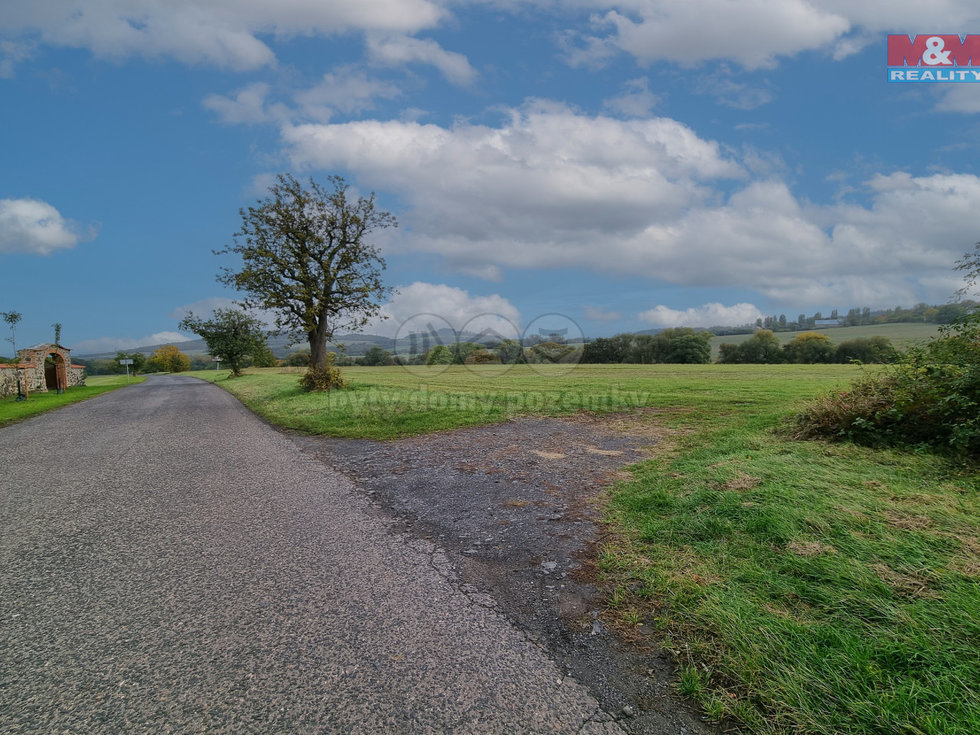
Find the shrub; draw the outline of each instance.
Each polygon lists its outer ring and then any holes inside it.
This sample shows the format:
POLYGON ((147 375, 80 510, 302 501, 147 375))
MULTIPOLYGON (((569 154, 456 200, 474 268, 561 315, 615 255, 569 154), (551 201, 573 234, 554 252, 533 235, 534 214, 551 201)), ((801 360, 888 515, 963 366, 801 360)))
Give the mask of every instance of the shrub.
POLYGON ((899 354, 888 338, 880 336, 876 336, 869 338, 858 338, 841 342, 836 349, 834 358, 837 363, 846 363, 857 361, 867 364, 876 364, 891 363, 898 360, 899 354))
POLYGON ((498 364, 502 362, 499 356, 485 349, 481 349, 477 350, 473 350, 466 358, 464 364, 470 365, 477 364, 498 364))
POLYGON ((346 383, 342 376, 340 369, 334 365, 335 353, 327 353, 325 366, 321 368, 310 367, 300 380, 300 385, 303 391, 308 392, 328 391, 345 387, 346 383))
POLYGON ((835 348, 827 335, 809 331, 799 334, 783 348, 787 361, 793 363, 807 364, 831 362, 834 358, 835 348))
POLYGON ((848 390, 835 392, 814 403, 794 419, 794 434, 801 438, 845 439, 868 445, 929 445, 963 454, 980 455, 980 318, 976 315, 944 330, 943 336, 925 346, 911 350, 901 362, 879 374, 866 376, 854 382, 848 390))

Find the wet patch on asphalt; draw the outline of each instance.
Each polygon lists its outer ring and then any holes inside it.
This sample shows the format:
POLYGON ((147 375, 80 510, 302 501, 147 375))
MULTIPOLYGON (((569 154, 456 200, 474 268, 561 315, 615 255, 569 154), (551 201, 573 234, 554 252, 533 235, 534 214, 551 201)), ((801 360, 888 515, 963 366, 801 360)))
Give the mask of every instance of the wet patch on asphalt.
POLYGON ((592 691, 604 708, 630 733, 714 733, 671 689, 672 670, 668 661, 654 650, 623 641, 604 624, 603 595, 596 582, 595 549, 600 539, 601 492, 625 466, 651 455, 665 435, 655 412, 646 411, 600 416, 585 413, 561 418, 516 418, 504 423, 383 442, 294 436, 292 440, 323 462, 348 476, 410 535, 429 540, 447 553, 465 587, 490 599, 533 640, 546 647, 557 662, 592 691))

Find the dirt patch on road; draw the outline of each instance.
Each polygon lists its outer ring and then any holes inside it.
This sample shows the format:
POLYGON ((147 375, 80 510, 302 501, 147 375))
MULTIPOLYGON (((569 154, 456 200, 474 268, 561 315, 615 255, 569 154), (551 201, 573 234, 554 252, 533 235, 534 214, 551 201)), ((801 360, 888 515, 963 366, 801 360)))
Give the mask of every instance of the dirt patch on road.
POLYGON ((493 599, 498 608, 594 693, 606 711, 620 719, 623 728, 634 733, 714 733, 671 691, 671 665, 656 651, 625 643, 603 625, 603 594, 596 583, 594 562, 603 488, 622 475, 622 468, 664 449, 667 434, 656 411, 647 409, 617 414, 580 414, 563 418, 516 418, 505 423, 384 442, 294 436, 302 448, 353 479, 381 508, 395 516, 410 534, 428 539, 446 551, 468 588, 493 599))

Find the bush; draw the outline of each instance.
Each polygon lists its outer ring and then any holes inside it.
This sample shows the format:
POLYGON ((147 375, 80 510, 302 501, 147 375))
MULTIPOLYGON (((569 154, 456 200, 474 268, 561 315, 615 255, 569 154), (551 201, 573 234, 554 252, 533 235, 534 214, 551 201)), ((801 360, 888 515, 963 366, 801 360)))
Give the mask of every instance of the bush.
POLYGON ((858 338, 841 342, 837 347, 835 353, 835 361, 844 364, 854 361, 858 361, 867 364, 880 364, 896 362, 899 358, 899 354, 888 338, 880 336, 876 336, 869 338, 858 338))
POLYGON ((335 354, 327 353, 325 367, 321 368, 310 367, 300 380, 301 389, 306 392, 312 392, 327 391, 346 387, 346 382, 343 378, 340 369, 334 365, 335 354))
POLYGON ((816 402, 794 420, 794 434, 801 438, 844 439, 867 445, 927 445, 980 457, 980 319, 974 316, 944 331, 943 336, 923 347, 911 350, 901 362, 879 374, 862 378, 852 384, 849 390, 836 392, 816 402))
POLYGON ((780 341, 770 329, 760 329, 755 332, 752 337, 739 344, 721 344, 719 350, 719 362, 731 364, 776 364, 784 361, 784 353, 780 341))
POLYGON ((834 361, 835 349, 828 335, 810 331, 799 334, 782 349, 788 362, 801 364, 828 363, 834 361))

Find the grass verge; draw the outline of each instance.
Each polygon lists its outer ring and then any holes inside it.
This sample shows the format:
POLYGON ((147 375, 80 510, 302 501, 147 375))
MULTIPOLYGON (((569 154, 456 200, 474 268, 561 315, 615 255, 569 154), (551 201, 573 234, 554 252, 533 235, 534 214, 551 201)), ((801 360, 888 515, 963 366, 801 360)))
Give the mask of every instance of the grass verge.
MULTIPOLYGON (((113 376, 94 376, 86 378, 86 385, 73 387, 60 394, 52 391, 46 392, 32 392, 27 401, 16 402, 16 396, 0 397, 0 426, 22 420, 38 414, 91 398, 127 385, 126 376, 113 376)), ((145 380, 144 376, 130 377, 130 383, 135 384, 145 380)))
POLYGON ((778 432, 780 420, 810 398, 850 381, 858 370, 848 365, 619 366, 515 367, 498 376, 499 367, 411 371, 400 368, 344 369, 353 388, 328 394, 304 394, 298 388, 299 374, 267 368, 230 381, 224 373, 194 373, 218 382, 271 422, 306 433, 381 439, 502 420, 514 415, 658 408, 674 442, 654 459, 631 467, 632 479, 614 486, 607 509, 612 539, 601 552, 600 568, 614 591, 608 602, 619 625, 672 651, 680 662, 678 689, 700 703, 709 719, 736 721, 759 733, 867 733, 950 734, 980 732, 980 481, 976 468, 937 456, 788 439, 778 432))

